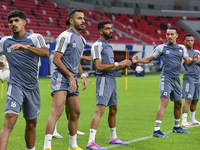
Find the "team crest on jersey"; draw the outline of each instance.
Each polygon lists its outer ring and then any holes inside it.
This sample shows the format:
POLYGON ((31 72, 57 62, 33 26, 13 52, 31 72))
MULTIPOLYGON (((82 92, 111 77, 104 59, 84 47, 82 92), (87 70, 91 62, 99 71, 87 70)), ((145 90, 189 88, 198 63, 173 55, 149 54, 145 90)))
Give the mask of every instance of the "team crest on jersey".
POLYGON ((168 50, 166 50, 166 54, 170 54, 170 51, 168 50))
POLYGON ((7 49, 8 54, 9 53, 11 52, 11 48, 9 46, 7 49))
POLYGON ((74 49, 76 47, 76 43, 77 42, 73 41, 72 46, 74 49))
POLYGON ((179 49, 180 53, 182 53, 182 49, 179 49))

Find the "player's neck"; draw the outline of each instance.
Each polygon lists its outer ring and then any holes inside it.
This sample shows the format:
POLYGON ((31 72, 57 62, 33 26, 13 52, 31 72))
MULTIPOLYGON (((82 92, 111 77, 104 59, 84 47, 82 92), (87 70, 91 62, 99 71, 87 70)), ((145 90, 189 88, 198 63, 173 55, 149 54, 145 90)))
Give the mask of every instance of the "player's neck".
POLYGON ((188 48, 186 49, 192 51, 193 50, 193 46, 192 48, 185 47, 188 48))
POLYGON ((105 41, 108 42, 110 40, 108 39, 107 39, 103 36, 101 36, 100 39, 105 41))
POLYGON ((81 30, 78 30, 73 27, 75 26, 71 26, 71 29, 78 34, 80 34, 81 30))
POLYGON ((14 37, 18 39, 18 38, 22 37, 25 33, 25 28, 23 31, 23 28, 20 32, 14 33, 13 34, 14 37))

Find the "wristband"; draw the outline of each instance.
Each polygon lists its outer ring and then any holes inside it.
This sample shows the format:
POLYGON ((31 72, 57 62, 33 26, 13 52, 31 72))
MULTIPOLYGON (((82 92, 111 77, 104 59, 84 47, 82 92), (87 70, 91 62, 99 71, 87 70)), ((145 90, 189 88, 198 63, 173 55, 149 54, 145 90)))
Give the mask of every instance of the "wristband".
POLYGON ((116 62, 114 63, 115 67, 118 67, 119 66, 118 62, 116 62))
POLYGON ((86 76, 83 72, 81 75, 81 79, 83 79, 83 77, 87 77, 86 76))

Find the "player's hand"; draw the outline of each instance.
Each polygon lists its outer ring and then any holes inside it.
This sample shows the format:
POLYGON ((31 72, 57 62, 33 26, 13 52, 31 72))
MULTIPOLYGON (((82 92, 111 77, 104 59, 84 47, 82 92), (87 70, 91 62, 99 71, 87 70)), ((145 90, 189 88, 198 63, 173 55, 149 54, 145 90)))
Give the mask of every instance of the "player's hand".
POLYGON ((123 67, 130 68, 131 62, 130 60, 126 59, 118 63, 120 67, 122 67, 125 68, 123 67))
POLYGON ((10 48, 14 50, 19 50, 23 51, 29 49, 27 48, 31 46, 29 45, 25 45, 19 44, 15 44, 10 47, 10 48))
POLYGON ((193 60, 196 61, 200 62, 200 60, 199 55, 195 55, 196 53, 195 51, 193 55, 193 60))
POLYGON ((77 86, 75 78, 74 78, 72 74, 69 78, 70 82, 70 87, 74 93, 77 89, 77 86))
POLYGON ((80 82, 82 82, 82 86, 84 86, 82 90, 83 92, 87 87, 87 82, 86 77, 83 77, 82 81, 80 82))
POLYGON ((3 72, 5 70, 7 66, 6 65, 4 61, 0 61, 0 68, 3 72))
POLYGON ((132 62, 135 63, 139 62, 139 56, 137 54, 136 56, 132 58, 132 62))

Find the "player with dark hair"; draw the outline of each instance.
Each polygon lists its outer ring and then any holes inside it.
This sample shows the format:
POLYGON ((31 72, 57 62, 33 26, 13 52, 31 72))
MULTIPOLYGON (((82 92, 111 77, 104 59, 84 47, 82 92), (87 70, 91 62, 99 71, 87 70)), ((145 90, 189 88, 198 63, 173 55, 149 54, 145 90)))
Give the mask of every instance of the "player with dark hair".
POLYGON ((166 37, 168 41, 168 43, 159 45, 155 48, 152 54, 148 57, 142 59, 137 56, 137 55, 132 59, 134 63, 140 62, 141 63, 149 63, 153 60, 159 56, 161 56, 161 58, 163 62, 163 67, 160 80, 160 104, 157 113, 154 133, 152 134, 156 137, 167 137, 167 135, 164 135, 160 130, 160 128, 165 109, 167 107, 169 100, 174 101, 174 125, 173 132, 182 133, 188 133, 190 132, 186 131, 180 127, 181 105, 182 105, 181 96, 180 74, 181 60, 184 59, 187 65, 192 65, 195 61, 199 61, 199 59, 198 55, 193 54, 193 59, 189 58, 187 50, 184 45, 176 44, 176 40, 178 36, 177 29, 174 27, 169 27, 166 32, 166 37))
POLYGON ((55 128, 55 125, 57 121, 62 114, 64 109, 65 104, 66 104, 69 115, 68 127, 69 131, 69 146, 68 150, 83 150, 77 146, 77 136, 78 120, 80 113, 79 95, 77 79, 78 73, 82 79, 82 85, 85 87, 81 90, 85 90, 87 87, 86 75, 83 72, 82 67, 80 63, 80 58, 83 52, 86 41, 80 34, 81 31, 84 27, 85 22, 84 18, 84 14, 82 10, 78 9, 74 9, 69 12, 69 17, 71 28, 61 33, 56 40, 56 47, 53 62, 57 68, 56 68, 54 72, 51 80, 52 90, 51 95, 53 96, 52 101, 52 112, 48 120, 46 127, 46 132, 44 144, 44 150, 51 150, 51 145, 52 135, 55 128))
POLYGON ((38 65, 39 57, 49 57, 49 51, 45 43, 44 38, 40 34, 28 33, 25 30, 26 20, 25 22, 26 17, 22 11, 18 10, 13 11, 9 12, 7 17, 11 31, 12 31, 13 35, 2 38, 0 42, 0 54, 5 54, 9 64, 10 72, 10 76, 7 83, 7 93, 5 111, 4 125, 1 131, 0 136, 0 150, 6 150, 7 145, 10 134, 12 131, 20 113, 21 109, 23 110, 23 116, 26 121, 25 134, 25 138, 27 150, 35 150, 36 127, 37 121, 37 116, 39 115, 40 105, 40 96, 37 77, 38 65))
MULTIPOLYGON (((198 103, 199 95, 199 79, 200 63, 198 62, 194 62, 194 64, 188 67, 184 61, 183 65, 185 69, 185 73, 183 77, 182 96, 183 99, 185 99, 184 106, 183 104, 182 121, 181 126, 186 127, 193 127, 190 125, 199 125, 200 123, 200 122, 195 119, 195 115, 197 103, 198 103), (188 108, 190 105, 190 120, 188 124, 187 119, 188 108)), ((192 59, 194 52, 200 55, 199 51, 193 49, 194 41, 194 35, 189 33, 184 36, 184 41, 186 48, 187 48, 189 57, 192 59)))
POLYGON ((114 55, 113 50, 111 46, 108 42, 111 37, 112 39, 112 34, 113 32, 111 23, 108 21, 100 21, 98 24, 98 30, 100 34, 100 39, 97 40, 93 45, 91 49, 91 53, 95 64, 97 77, 96 82, 96 111, 94 116, 91 122, 90 134, 89 139, 87 146, 87 149, 95 149, 102 150, 106 149, 100 146, 95 143, 95 137, 100 119, 103 114, 105 110, 105 107, 109 106, 108 122, 110 129, 110 144, 116 144, 127 145, 128 143, 121 140, 117 137, 116 132, 116 123, 117 103, 118 99, 117 94, 117 88, 115 76, 115 72, 124 68, 127 67, 129 68, 131 64, 131 61, 127 59, 118 63, 119 62, 114 62, 114 55))
MULTIPOLYGON (((53 133, 53 137, 56 138, 63 138, 57 131, 57 124, 56 122, 55 128, 53 133)), ((70 22, 68 17, 65 22, 67 30, 68 29, 70 28, 70 22)), ((69 114, 67 109, 67 105, 65 108, 67 119, 68 122, 69 114)), ((78 130, 77 131, 77 135, 85 135, 85 133, 78 130)), ((82 55, 81 60, 82 58, 90 61, 90 59, 88 59, 88 56, 83 56, 82 55)), ((68 132, 69 134, 69 129, 68 132)))

